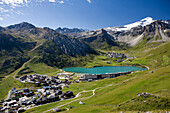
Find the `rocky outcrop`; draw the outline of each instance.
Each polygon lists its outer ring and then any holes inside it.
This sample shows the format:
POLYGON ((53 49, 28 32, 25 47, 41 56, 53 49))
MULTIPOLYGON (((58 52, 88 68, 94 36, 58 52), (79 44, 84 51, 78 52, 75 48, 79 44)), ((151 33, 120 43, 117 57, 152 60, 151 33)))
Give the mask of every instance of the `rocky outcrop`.
POLYGON ((79 41, 80 40, 74 39, 72 39, 64 35, 60 35, 58 36, 53 38, 52 40, 53 40, 55 44, 59 49, 60 50, 64 53, 68 55, 76 57, 74 56, 84 56, 88 54, 96 54, 95 50, 94 50, 88 45, 84 43, 79 41))
POLYGON ((106 31, 103 29, 102 28, 101 32, 97 33, 98 32, 94 32, 92 36, 84 38, 78 38, 81 40, 87 43, 94 48, 99 49, 106 49, 112 46, 119 46, 119 45, 114 38, 114 37, 108 34, 107 31, 106 31))

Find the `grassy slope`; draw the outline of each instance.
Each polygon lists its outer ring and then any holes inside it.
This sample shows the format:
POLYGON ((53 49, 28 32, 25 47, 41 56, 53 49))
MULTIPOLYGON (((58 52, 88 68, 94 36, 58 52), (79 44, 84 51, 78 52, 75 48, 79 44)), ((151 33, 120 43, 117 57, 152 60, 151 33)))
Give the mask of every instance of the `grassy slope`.
POLYGON ((164 43, 159 42, 153 43, 145 44, 145 41, 144 41, 140 43, 136 46, 137 47, 131 48, 128 50, 130 53, 130 54, 137 57, 137 59, 132 61, 133 62, 128 62, 130 63, 134 63, 138 64, 136 63, 141 63, 141 64, 149 66, 152 69, 159 68, 163 66, 168 65, 170 64, 170 52, 169 48, 170 46, 170 42, 164 43))
MULTIPOLYGON (((96 96, 91 98, 92 99, 84 100, 84 101, 86 104, 82 106, 83 105, 78 105, 78 102, 76 102, 70 105, 76 107, 68 112, 73 113, 80 113, 78 112, 85 113, 89 113, 108 112, 112 112, 112 111, 117 108, 112 106, 117 105, 130 100, 135 97, 136 97, 137 93, 148 92, 152 94, 154 94, 167 98, 165 94, 167 94, 167 92, 165 93, 157 93, 159 92, 163 92, 163 90, 170 91, 170 86, 169 82, 170 78, 170 70, 168 70, 170 67, 169 65, 158 70, 151 74, 146 74, 136 75, 136 78, 129 81, 121 84, 115 87, 110 87, 99 90, 97 90, 96 96)), ((159 108, 155 109, 155 108, 151 106, 152 107, 148 110, 156 110, 159 108)), ((142 111, 142 107, 138 109, 142 111)), ((123 77, 119 77, 118 79, 122 78, 123 77)), ((145 108, 147 106, 146 104, 145 108)))
MULTIPOLYGON (((69 112, 112 112, 112 111, 117 108, 112 106, 118 104, 128 101, 134 97, 135 97, 137 93, 146 92, 153 93, 159 95, 163 97, 169 98, 170 84, 169 85, 170 72, 168 69, 170 68, 169 63, 169 55, 170 55, 168 47, 170 47, 170 42, 159 45, 161 46, 156 47, 157 43, 148 45, 143 48, 140 47, 142 44, 130 49, 132 55, 134 55, 138 57, 138 59, 132 61, 131 63, 140 63, 145 64, 151 67, 151 69, 156 70, 155 72, 151 74, 147 71, 135 73, 131 75, 127 75, 116 78, 111 79, 107 79, 95 82, 87 83, 83 83, 75 84, 71 85, 68 89, 64 89, 66 92, 66 90, 70 90, 74 92, 74 94, 76 94, 80 91, 85 90, 91 90, 96 88, 97 87, 105 86, 111 84, 120 84, 115 86, 99 89, 95 92, 97 92, 95 96, 90 99, 86 100, 84 100, 86 104, 81 106, 76 102, 72 103, 71 106, 75 106, 76 108, 70 110, 69 112), (135 78, 131 80, 130 80, 126 82, 122 82, 124 81, 131 78, 135 78), (154 61, 157 63, 152 63, 154 61), (146 48, 151 47, 148 49, 146 48)), ((19 71, 18 69, 16 72, 11 74, 8 78, 2 79, 4 80, 0 83, 0 87, 4 87, 3 88, 0 93, 0 98, 4 98, 10 88, 14 87, 25 87, 30 85, 28 84, 22 84, 17 81, 14 80, 12 76, 16 74, 15 73, 19 71)), ((66 102, 71 100, 67 100, 65 101, 52 103, 40 107, 34 108, 26 112, 41 112, 57 106, 58 105, 66 102)), ((99 57, 95 59, 95 61, 87 65, 93 66, 97 64, 98 65, 105 64, 105 57, 99 57), (98 62, 102 59, 103 59, 103 63, 98 62)), ((39 69, 34 69, 40 71, 39 65, 37 65, 37 67, 39 69)), ((29 65, 35 68, 36 66, 36 65, 29 65)), ((42 68, 43 70, 46 68, 42 68)), ((52 71, 47 72, 48 73, 52 71)))
POLYGON ((93 60, 88 61, 85 66, 85 67, 89 67, 100 66, 112 66, 117 64, 112 62, 111 64, 107 64, 108 61, 113 61, 111 59, 105 56, 95 56, 93 60))
MULTIPOLYGON (((88 100, 85 100, 86 105, 82 106, 78 105, 78 103, 71 104, 73 105, 71 106, 76 106, 76 108, 69 111, 70 113, 75 112, 73 113, 80 112, 97 112, 113 112, 113 110, 117 108, 112 106, 113 105, 117 105, 123 102, 129 101, 130 100, 135 97, 136 97, 137 93, 146 92, 152 93, 160 96, 166 98, 170 99, 170 86, 169 82, 170 78, 170 66, 168 66, 170 63, 170 59, 169 61, 170 56, 170 52, 169 48, 170 46, 170 42, 164 43, 153 43, 147 44, 143 47, 144 42, 139 43, 135 48, 132 48, 128 51, 131 51, 131 55, 137 56, 138 58, 134 60, 132 60, 131 64, 140 63, 149 66, 153 70, 156 72, 152 73, 147 72, 150 74, 141 73, 141 75, 136 75, 136 78, 115 88, 114 87, 108 88, 106 88, 102 90, 98 90, 96 96, 88 100)), ((158 107, 152 106, 148 107, 148 105, 143 104, 137 109, 139 110, 143 110, 144 108, 148 108, 144 110, 157 110, 160 108, 158 107)), ((130 109, 131 105, 126 105, 127 109, 130 110, 136 110, 134 106, 130 109)), ((159 105, 163 104, 165 103, 159 103, 161 104, 159 105)), ((170 105, 169 108, 170 110, 170 105)))
POLYGON ((24 67, 22 67, 20 68, 6 77, 1 80, 3 81, 0 81, 0 99, 5 99, 7 97, 8 91, 12 89, 13 87, 18 88, 33 87, 35 86, 33 84, 25 83, 24 84, 14 79, 14 75, 18 73, 21 69, 22 68, 24 67))
POLYGON ((53 74, 53 76, 60 72, 61 72, 58 68, 54 67, 51 67, 43 63, 39 63, 35 64, 31 63, 28 63, 20 72, 21 74, 19 75, 23 75, 25 72, 25 74, 32 73, 45 74, 49 76, 52 76, 53 74))
MULTIPOLYGON (((134 60, 132 60, 131 64, 138 63, 140 63, 148 66, 151 67, 151 70, 155 70, 154 74, 147 71, 134 74, 135 78, 125 83, 123 83, 118 86, 114 87, 110 87, 99 90, 97 90, 97 92, 96 96, 91 98, 92 99, 84 100, 86 104, 87 105, 78 105, 78 101, 70 105, 76 107, 67 112, 75 113, 84 112, 84 113, 89 112, 93 112, 91 113, 98 112, 113 112, 118 107, 114 107, 112 106, 117 105, 125 102, 130 100, 135 97, 136 97, 137 93, 146 92, 152 93, 162 97, 170 99, 170 86, 169 82, 170 78, 170 72, 169 67, 170 69, 169 63, 170 53, 169 49, 170 45, 170 42, 164 43, 154 43, 146 44, 143 48, 143 42, 142 42, 134 48, 132 48, 128 51, 131 51, 131 55, 137 56, 138 58, 134 60)), ((145 110, 152 110, 152 111, 160 109, 161 110, 159 107, 151 106, 148 109, 148 105, 142 104, 142 106, 138 108, 138 110, 142 110, 146 108, 145 110)), ((86 89, 90 88, 91 89, 88 85, 84 84, 84 85, 79 84, 75 86, 78 87, 86 87, 82 89, 86 89)), ((132 109, 133 107, 130 109, 131 105, 127 106, 128 110, 133 110, 135 111, 136 109, 132 109)), ((77 88, 71 86, 70 88, 76 93, 75 89, 77 88)), ((155 102, 154 100, 150 100, 151 102, 155 102)), ((117 80, 121 78, 123 77, 118 77, 117 80)), ((162 104, 163 106, 163 102, 159 104, 161 105, 162 104)), ((100 83, 95 82, 99 85, 100 83)), ((110 83, 106 80, 108 84, 110 83)), ((170 105, 169 108, 170 110, 170 105)))

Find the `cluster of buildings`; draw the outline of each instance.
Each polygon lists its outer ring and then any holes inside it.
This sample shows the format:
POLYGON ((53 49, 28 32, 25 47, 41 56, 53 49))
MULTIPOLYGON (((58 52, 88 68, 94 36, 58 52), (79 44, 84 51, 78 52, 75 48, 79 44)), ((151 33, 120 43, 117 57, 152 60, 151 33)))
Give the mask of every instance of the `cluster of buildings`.
POLYGON ((123 75, 129 74, 132 72, 130 71, 126 72, 123 72, 113 73, 99 74, 85 74, 80 76, 80 81, 90 81, 102 79, 109 78, 113 78, 123 75))
POLYGON ((108 57, 113 58, 122 58, 120 59, 124 58, 128 58, 129 56, 121 53, 109 52, 107 54, 108 57))
MULTIPOLYGON (((70 74, 68 74, 60 73, 56 76, 49 77, 45 75, 35 74, 21 76, 18 80, 23 83, 27 83, 26 82, 37 84, 38 88, 31 88, 19 89, 14 88, 9 92, 8 97, 6 100, 1 100, 1 102, 0 102, 3 106, 4 107, 0 107, 0 112, 6 112, 15 113, 22 112, 28 109, 39 105, 46 104, 52 102, 58 101, 61 99, 66 99, 74 97, 73 93, 72 91, 68 91, 64 93, 63 93, 62 89, 65 87, 67 87, 72 83, 67 79, 70 79, 70 74), (60 79, 64 78, 65 79, 64 81, 60 80, 60 79)), ((132 73, 130 72, 117 72, 119 73, 115 73, 97 74, 87 74, 81 75, 79 80, 77 81, 74 80, 73 82, 79 83, 79 81, 90 81, 107 78, 112 78, 123 75, 132 73)))
POLYGON ((56 84, 57 85, 62 83, 69 84, 71 83, 67 80, 64 81, 64 82, 60 80, 60 76, 58 75, 59 76, 55 76, 49 77, 45 75, 35 74, 30 74, 32 75, 27 75, 21 76, 18 80, 23 83, 27 83, 26 82, 30 83, 34 83, 38 86, 47 86, 51 84, 56 84))
POLYGON ((15 88, 13 88, 10 92, 8 99, 4 100, 1 100, 1 105, 2 103, 3 107, 0 107, 0 112, 10 112, 12 113, 25 111, 31 107, 37 106, 43 104, 49 103, 51 102, 58 101, 61 99, 70 98, 74 97, 73 93, 72 91, 68 91, 64 93, 63 94, 62 88, 69 85, 70 83, 68 80, 62 81, 58 78, 58 76, 49 77, 45 75, 34 74, 32 75, 25 75, 19 78, 20 81, 23 82, 28 82, 37 84, 42 86, 36 89, 34 88, 31 89, 27 88, 18 90, 15 88))
MULTIPOLYGON (((106 56, 110 58, 113 58, 114 59, 113 62, 117 62, 118 63, 126 61, 126 60, 131 59, 135 59, 137 57, 129 57, 128 55, 120 53, 112 52, 108 52, 106 56), (123 59, 127 59, 125 60, 123 59)), ((110 61, 108 62, 107 63, 107 64, 111 64, 111 61, 110 61)))

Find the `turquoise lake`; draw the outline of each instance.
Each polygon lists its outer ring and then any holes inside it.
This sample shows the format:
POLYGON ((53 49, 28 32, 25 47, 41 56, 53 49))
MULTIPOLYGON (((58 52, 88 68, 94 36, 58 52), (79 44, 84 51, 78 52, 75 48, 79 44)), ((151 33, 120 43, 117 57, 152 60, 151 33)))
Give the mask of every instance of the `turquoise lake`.
POLYGON ((123 72, 132 71, 143 70, 147 70, 146 68, 142 68, 133 66, 104 66, 102 67, 87 68, 81 67, 75 67, 65 68, 61 69, 67 72, 81 73, 92 74, 103 74, 110 73, 123 72))

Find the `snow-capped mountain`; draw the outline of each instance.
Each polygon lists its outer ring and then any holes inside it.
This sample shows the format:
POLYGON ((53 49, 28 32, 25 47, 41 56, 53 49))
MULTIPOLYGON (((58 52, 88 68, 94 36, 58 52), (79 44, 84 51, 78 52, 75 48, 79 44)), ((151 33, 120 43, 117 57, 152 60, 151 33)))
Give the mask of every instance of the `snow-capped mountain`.
POLYGON ((145 26, 150 24, 156 20, 152 20, 154 19, 150 17, 147 17, 139 21, 129 24, 122 26, 115 27, 111 27, 103 28, 107 31, 123 31, 130 30, 132 28, 139 26, 145 26))
POLYGON ((115 41, 126 44, 130 46, 134 46, 136 45, 145 38, 147 38, 149 37, 148 41, 149 43, 154 42, 161 42, 170 41, 170 20, 155 20, 152 18, 150 16, 139 21, 129 24, 123 26, 113 27, 109 27, 101 29, 99 29, 92 31, 88 31, 77 34, 76 38, 83 40, 85 39, 86 42, 86 39, 93 39, 97 37, 101 37, 102 31, 105 30, 111 37, 112 35, 112 39, 115 41))
MULTIPOLYGON (((115 32, 119 32, 128 31, 133 28, 140 26, 142 27, 150 24, 155 21, 157 20, 154 20, 154 19, 150 17, 147 17, 139 21, 129 24, 122 26, 112 27, 102 28, 105 30, 111 35, 115 33, 115 32)), ((80 38, 84 37, 88 37, 92 35, 101 33, 101 29, 99 29, 92 31, 88 31, 76 34, 75 38, 76 37, 79 38, 80 36, 80 38)))

